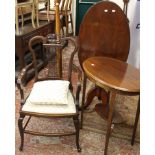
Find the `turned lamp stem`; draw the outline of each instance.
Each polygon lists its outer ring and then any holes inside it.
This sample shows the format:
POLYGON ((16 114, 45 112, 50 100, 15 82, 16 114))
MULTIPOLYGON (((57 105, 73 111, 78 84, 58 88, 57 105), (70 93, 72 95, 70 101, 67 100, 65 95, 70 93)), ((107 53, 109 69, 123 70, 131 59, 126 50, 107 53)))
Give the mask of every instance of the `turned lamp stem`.
POLYGON ((60 43, 60 17, 59 10, 60 0, 55 0, 56 3, 55 4, 56 9, 55 10, 56 26, 55 32, 56 30, 55 34, 56 32, 56 38, 57 36, 56 40, 57 38, 57 43, 60 43))

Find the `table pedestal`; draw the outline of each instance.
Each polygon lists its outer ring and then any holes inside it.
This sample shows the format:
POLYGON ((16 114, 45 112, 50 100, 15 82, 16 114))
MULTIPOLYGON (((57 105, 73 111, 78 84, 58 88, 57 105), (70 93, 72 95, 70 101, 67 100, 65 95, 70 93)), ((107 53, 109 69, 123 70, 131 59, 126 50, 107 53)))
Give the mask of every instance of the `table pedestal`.
MULTIPOLYGON (((93 100, 95 96, 98 97, 99 100, 101 100, 101 103, 96 104, 95 109, 95 110, 100 117, 106 120, 108 120, 109 109, 109 105, 108 100, 109 96, 108 91, 107 93, 104 89, 97 86, 94 87, 88 91, 85 104, 84 105, 84 110, 89 107, 93 100)), ((113 123, 122 123, 124 121, 122 117, 116 112, 118 111, 114 111, 114 116, 113 123)))

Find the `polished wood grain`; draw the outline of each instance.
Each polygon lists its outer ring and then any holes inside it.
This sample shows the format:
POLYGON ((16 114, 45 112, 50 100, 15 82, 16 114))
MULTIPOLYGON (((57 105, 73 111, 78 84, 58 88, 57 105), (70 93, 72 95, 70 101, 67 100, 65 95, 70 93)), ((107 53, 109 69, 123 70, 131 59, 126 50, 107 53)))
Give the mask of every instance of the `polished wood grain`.
POLYGON ((102 1, 92 6, 85 15, 81 24, 78 39, 79 47, 79 51, 78 53, 80 65, 82 66, 82 64, 87 58, 95 56, 104 56, 109 57, 116 58, 120 60, 126 61, 128 56, 130 44, 130 32, 128 22, 128 20, 122 9, 116 4, 112 2, 104 1, 102 1))
MULTIPOLYGON (((126 61, 129 53, 130 41, 130 33, 128 20, 126 16, 126 10, 124 7, 124 11, 115 3, 108 1, 102 1, 97 3, 91 7, 89 9, 85 15, 80 26, 79 34, 78 39, 79 48, 78 55, 79 61, 82 68, 83 69, 82 63, 88 58, 96 56, 102 56, 115 58, 124 61, 126 61)), ((102 104, 106 107, 107 107, 107 101, 106 103, 108 96, 103 89, 98 89, 99 87, 90 90, 88 94, 86 94, 86 99, 85 97, 85 93, 83 92, 84 98, 81 105, 85 107, 87 107, 91 104, 94 97, 96 96, 100 99, 102 100, 102 104), (104 94, 104 96, 102 95, 100 94, 104 94)), ((81 127, 82 129, 83 110, 82 110, 81 119, 81 127)), ((85 109, 86 108, 81 108, 81 109, 85 109)), ((85 83, 84 86, 86 86, 85 83)), ((104 110, 107 111, 107 109, 104 110)))
POLYGON ((93 57, 88 59, 83 63, 83 67, 88 77, 90 77, 95 83, 101 87, 106 86, 111 88, 112 89, 118 90, 126 92, 130 92, 132 93, 140 92, 140 72, 139 70, 124 62, 116 59, 105 57, 93 57))
POLYGON ((100 109, 99 115, 102 110, 104 113, 104 117, 108 119, 107 128, 106 139, 104 155, 107 155, 108 144, 111 131, 111 126, 112 122, 114 105, 115 95, 116 92, 134 95, 139 93, 139 82, 135 80, 138 77, 138 71, 136 71, 129 65, 123 62, 126 62, 128 57, 130 45, 130 37, 129 22, 127 18, 127 7, 128 1, 124 0, 124 8, 123 10, 115 3, 108 1, 102 1, 94 5, 89 9, 85 15, 81 24, 78 39, 79 48, 78 55, 80 64, 84 72, 83 91, 81 111, 81 127, 82 129, 83 115, 84 108, 89 106, 95 96, 102 100, 102 106, 95 107, 96 111, 100 109), (87 68, 84 61, 87 63, 87 59, 93 57, 100 57, 98 56, 113 58, 123 61, 122 63, 117 66, 114 62, 113 66, 111 66, 113 64, 98 64, 99 62, 95 62, 98 67, 92 65, 87 68), (96 88, 91 89, 85 97, 86 84, 87 78, 96 84, 96 88), (121 70, 118 66, 121 65, 124 66, 121 70), (107 72, 101 73, 105 68, 107 72), (108 89, 107 93, 104 88, 108 89), (135 72, 137 75, 135 78, 135 72), (114 75, 112 74, 114 71, 114 75), (102 89, 98 88, 101 87, 102 89))
MULTIPOLYGON (((119 93, 129 95, 140 95, 140 71, 127 63, 113 58, 105 57, 91 57, 84 61, 83 66, 86 76, 98 86, 99 86, 104 89, 106 88, 106 89, 108 93, 108 103, 107 108, 108 106, 108 111, 105 111, 107 116, 108 116, 106 137, 104 155, 107 155, 108 149, 109 139, 111 134, 113 119, 114 113, 115 101, 116 93, 119 93)), ((137 109, 134 126, 131 143, 133 146, 135 137, 140 111, 140 99, 138 103, 137 109)))

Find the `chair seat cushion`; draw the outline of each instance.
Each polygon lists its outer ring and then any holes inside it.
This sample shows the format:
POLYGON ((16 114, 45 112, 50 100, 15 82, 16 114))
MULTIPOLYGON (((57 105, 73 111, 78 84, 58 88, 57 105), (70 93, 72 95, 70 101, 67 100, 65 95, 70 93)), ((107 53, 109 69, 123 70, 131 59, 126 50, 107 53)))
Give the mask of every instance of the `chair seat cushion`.
POLYGON ((34 104, 30 102, 27 100, 23 106, 22 109, 23 112, 32 113, 48 114, 74 114, 76 113, 76 109, 74 99, 70 91, 68 91, 68 104, 56 105, 58 104, 50 104, 52 105, 48 104, 34 104))
POLYGON ((68 104, 68 95, 69 85, 69 81, 61 80, 48 80, 46 81, 42 81, 36 82, 33 86, 32 90, 27 100, 27 101, 32 103, 33 104, 64 104, 68 104))

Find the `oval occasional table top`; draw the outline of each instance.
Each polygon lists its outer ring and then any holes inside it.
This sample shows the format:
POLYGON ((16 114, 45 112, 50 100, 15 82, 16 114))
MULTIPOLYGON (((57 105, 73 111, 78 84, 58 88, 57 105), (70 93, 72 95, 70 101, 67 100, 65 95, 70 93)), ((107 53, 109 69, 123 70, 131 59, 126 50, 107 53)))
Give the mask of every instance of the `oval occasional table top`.
POLYGON ((88 77, 89 78, 100 87, 107 87, 118 91, 130 93, 139 93, 140 91, 140 71, 129 64, 125 62, 121 61, 117 59, 105 57, 91 57, 84 61, 83 66, 85 72, 88 77))

